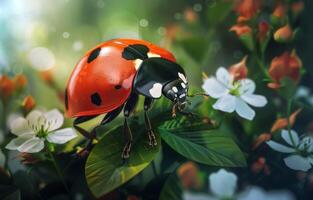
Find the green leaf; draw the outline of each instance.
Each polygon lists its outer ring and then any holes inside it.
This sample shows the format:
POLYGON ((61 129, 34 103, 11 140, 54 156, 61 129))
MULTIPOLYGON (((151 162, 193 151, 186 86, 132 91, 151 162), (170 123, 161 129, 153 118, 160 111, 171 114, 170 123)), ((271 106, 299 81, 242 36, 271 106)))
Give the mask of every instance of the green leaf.
POLYGON ((177 152, 183 156, 189 159, 203 164, 215 166, 234 167, 245 166, 246 162, 243 154, 239 148, 236 144, 230 137, 225 135, 218 129, 212 130, 208 130, 208 125, 199 122, 190 124, 189 120, 180 119, 175 122, 175 120, 166 121, 163 126, 159 127, 159 131, 162 138, 167 144, 177 152))
POLYGON ((181 200, 182 198, 182 191, 183 193, 182 187, 180 183, 180 181, 176 174, 171 174, 173 175, 169 175, 169 176, 165 182, 161 191, 160 195, 159 200, 181 200))
POLYGON ((124 146, 123 127, 120 126, 112 130, 104 136, 91 152, 86 162, 85 171, 87 182, 92 193, 98 198, 110 192, 125 183, 136 175, 149 165, 149 164, 155 157, 159 151, 160 147, 160 138, 157 136, 158 143, 158 147, 149 148, 147 138, 144 134, 144 129, 139 127, 136 124, 136 127, 130 127, 133 131, 134 141, 129 159, 123 165, 121 154, 124 146))

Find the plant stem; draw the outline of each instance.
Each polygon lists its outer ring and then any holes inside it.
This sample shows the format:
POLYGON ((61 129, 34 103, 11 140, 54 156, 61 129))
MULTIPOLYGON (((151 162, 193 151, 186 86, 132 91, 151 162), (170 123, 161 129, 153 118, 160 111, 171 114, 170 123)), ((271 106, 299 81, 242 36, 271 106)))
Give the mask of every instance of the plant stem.
POLYGON ((257 54, 255 55, 257 63, 257 64, 259 67, 259 68, 263 74, 265 78, 270 79, 270 78, 265 68, 264 60, 264 56, 263 52, 261 56, 260 56, 257 54))
POLYGON ((290 117, 292 104, 292 98, 290 98, 289 100, 288 98, 287 105, 287 125, 289 137, 291 141, 293 146, 296 146, 296 144, 292 136, 291 131, 290 117))
POLYGON ((54 157, 53 153, 51 152, 49 148, 46 148, 49 150, 47 150, 50 157, 50 159, 52 162, 55 168, 57 173, 61 180, 63 185, 64 185, 65 188, 67 193, 68 193, 68 196, 70 196, 70 191, 65 181, 61 170, 57 163, 55 158, 54 157))

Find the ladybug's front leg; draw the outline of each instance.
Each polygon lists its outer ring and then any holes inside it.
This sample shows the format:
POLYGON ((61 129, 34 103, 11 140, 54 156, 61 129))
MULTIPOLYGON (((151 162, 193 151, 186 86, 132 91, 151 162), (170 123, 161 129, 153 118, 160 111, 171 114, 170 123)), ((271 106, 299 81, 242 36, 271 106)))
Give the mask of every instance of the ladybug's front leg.
POLYGON ((153 147, 156 146, 157 146, 157 141, 154 133, 152 129, 151 123, 147 113, 149 109, 150 109, 153 102, 153 99, 151 98, 146 97, 144 103, 144 111, 145 123, 147 131, 147 133, 149 141, 149 145, 153 147))
POLYGON ((131 150, 131 148, 133 140, 132 134, 127 121, 128 118, 135 108, 138 101, 138 96, 136 93, 132 93, 125 105, 124 110, 124 118, 125 116, 124 125, 124 131, 125 145, 123 149, 122 155, 122 159, 124 160, 129 158, 131 150))

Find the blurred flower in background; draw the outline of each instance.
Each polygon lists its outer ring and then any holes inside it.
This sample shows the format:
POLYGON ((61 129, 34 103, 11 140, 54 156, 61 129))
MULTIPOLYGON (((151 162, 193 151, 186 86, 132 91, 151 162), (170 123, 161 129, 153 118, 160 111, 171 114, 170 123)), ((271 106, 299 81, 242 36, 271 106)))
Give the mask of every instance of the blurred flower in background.
POLYGON ((310 136, 305 136, 301 139, 299 138, 298 133, 293 130, 287 131, 289 130, 282 130, 281 135, 283 139, 288 145, 288 146, 276 142, 271 140, 266 143, 273 149, 279 152, 290 154, 284 159, 285 164, 290 168, 296 170, 307 171, 312 168, 313 162, 313 138, 310 136))

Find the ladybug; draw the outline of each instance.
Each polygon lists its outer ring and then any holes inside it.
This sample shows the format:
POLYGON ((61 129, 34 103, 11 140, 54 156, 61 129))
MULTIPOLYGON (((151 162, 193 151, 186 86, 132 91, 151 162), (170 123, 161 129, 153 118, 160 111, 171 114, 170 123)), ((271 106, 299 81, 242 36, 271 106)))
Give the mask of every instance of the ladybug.
POLYGON ((92 145, 92 140, 96 139, 95 128, 110 122, 114 119, 123 111, 124 117, 124 133, 126 140, 125 146, 122 153, 122 158, 125 159, 129 157, 133 138, 127 120, 134 109, 137 103, 139 95, 144 96, 144 113, 146 128, 150 146, 156 146, 157 142, 147 113, 155 99, 159 99, 163 95, 174 103, 173 110, 177 110, 185 114, 184 110, 187 103, 186 99, 188 91, 188 84, 184 70, 176 61, 175 57, 168 51, 149 42, 143 40, 127 39, 114 39, 109 41, 102 43, 86 53, 76 66, 70 76, 65 91, 65 115, 68 117, 75 117, 73 127, 84 136, 90 139, 87 147, 92 145), (102 114, 106 114, 99 125, 93 129, 90 133, 77 125, 102 114))

